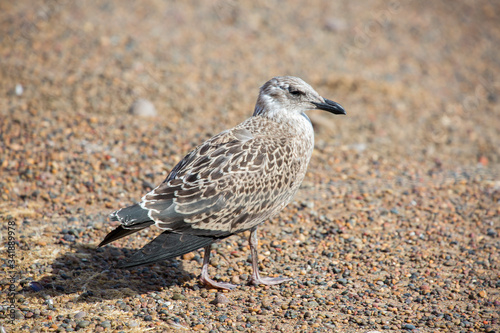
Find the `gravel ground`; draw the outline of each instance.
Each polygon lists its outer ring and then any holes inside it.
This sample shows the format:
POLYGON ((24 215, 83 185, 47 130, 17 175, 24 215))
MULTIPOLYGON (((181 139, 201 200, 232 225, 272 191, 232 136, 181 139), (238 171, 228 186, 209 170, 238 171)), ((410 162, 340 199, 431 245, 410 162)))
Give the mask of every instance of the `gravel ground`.
POLYGON ((418 2, 414 1, 309 1, 307 6, 298 1, 158 1, 22 1, 0 1, 0 204, 1 234, 0 316, 4 332, 141 332, 401 332, 500 332, 500 205, 500 5, 495 0, 418 2), (292 277, 294 281, 273 287, 252 287, 245 283, 251 271, 246 233, 216 244, 210 272, 220 280, 241 284, 236 290, 223 294, 199 286, 202 252, 194 252, 176 260, 128 270, 113 269, 114 265, 159 232, 153 229, 96 250, 96 245, 112 229, 107 214, 135 201, 165 177, 174 164, 199 142, 250 117, 261 84, 277 74, 303 77, 324 96, 342 104, 349 114, 344 118, 310 111, 316 134, 316 146, 306 178, 295 200, 278 216, 260 228, 261 269, 265 273, 292 277), (128 109, 140 98, 152 102, 144 108, 128 109))

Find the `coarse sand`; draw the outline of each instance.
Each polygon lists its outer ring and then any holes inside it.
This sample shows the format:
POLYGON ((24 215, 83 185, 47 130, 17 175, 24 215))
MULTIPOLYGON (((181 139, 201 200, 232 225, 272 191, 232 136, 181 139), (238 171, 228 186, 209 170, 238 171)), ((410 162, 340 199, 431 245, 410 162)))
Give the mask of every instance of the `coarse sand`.
POLYGON ((0 332, 449 332, 500 332, 500 6, 498 1, 309 1, 116 1, 21 0, 0 2, 0 266, 0 332), (201 250, 161 263, 121 271, 113 266, 161 232, 153 228, 99 249, 95 247, 114 226, 107 217, 112 211, 135 202, 164 179, 173 166, 197 144, 251 116, 260 85, 279 74, 302 77, 322 95, 343 104, 348 116, 336 117, 317 111, 308 112, 317 133, 315 148, 305 180, 293 202, 281 214, 259 228, 261 273, 293 278, 290 282, 270 287, 246 285, 251 269, 246 232, 216 243, 209 273, 217 280, 240 285, 234 291, 222 293, 202 287, 198 280, 203 255, 201 250))

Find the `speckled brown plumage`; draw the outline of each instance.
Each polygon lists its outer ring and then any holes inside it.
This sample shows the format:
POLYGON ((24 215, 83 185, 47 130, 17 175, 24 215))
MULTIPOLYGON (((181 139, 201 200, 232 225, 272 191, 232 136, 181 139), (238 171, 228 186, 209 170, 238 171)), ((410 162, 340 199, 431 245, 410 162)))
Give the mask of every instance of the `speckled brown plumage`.
POLYGON ((298 189, 305 175, 314 145, 313 128, 304 111, 311 109, 321 109, 337 114, 346 114, 339 104, 323 98, 301 79, 293 77, 278 77, 270 80, 261 89, 253 116, 242 123, 211 138, 196 148, 177 164, 162 184, 143 197, 141 202, 113 213, 110 219, 119 221, 123 224, 113 231, 101 242, 101 246, 154 224, 165 232, 134 255, 121 267, 129 267, 169 259, 205 246, 205 261, 202 272, 202 282, 213 287, 228 289, 234 286, 216 282, 208 278, 208 261, 211 243, 217 240, 245 230, 253 230, 250 242, 254 264, 253 283, 273 284, 282 282, 287 279, 263 279, 258 274, 255 248, 257 243, 255 230, 257 226, 283 209, 290 201, 298 189))

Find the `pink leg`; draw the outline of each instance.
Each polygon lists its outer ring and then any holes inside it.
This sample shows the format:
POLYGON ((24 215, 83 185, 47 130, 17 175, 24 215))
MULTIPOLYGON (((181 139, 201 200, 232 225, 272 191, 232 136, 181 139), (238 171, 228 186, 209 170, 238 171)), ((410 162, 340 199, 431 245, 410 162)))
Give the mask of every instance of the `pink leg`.
POLYGON ((204 257, 200 281, 202 284, 210 288, 230 290, 236 287, 236 285, 230 284, 230 283, 218 282, 215 281, 210 278, 208 272, 208 268, 210 260, 210 257, 211 245, 209 245, 204 248, 205 252, 204 253, 204 257))
POLYGON ((257 249, 258 243, 256 227, 251 229, 251 234, 249 238, 249 242, 251 251, 253 272, 250 281, 251 284, 256 285, 274 285, 282 283, 291 280, 290 278, 274 277, 276 278, 266 277, 260 277, 258 266, 258 258, 257 249))

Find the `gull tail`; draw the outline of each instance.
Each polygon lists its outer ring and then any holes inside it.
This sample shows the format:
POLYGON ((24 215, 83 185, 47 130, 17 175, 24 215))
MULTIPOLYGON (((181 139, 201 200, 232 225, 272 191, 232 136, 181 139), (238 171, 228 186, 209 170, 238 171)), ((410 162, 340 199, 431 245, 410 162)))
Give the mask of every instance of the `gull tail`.
POLYGON ((123 226, 120 226, 115 229, 106 235, 105 237, 97 247, 101 247, 112 242, 127 236, 143 229, 155 223, 152 220, 151 223, 147 224, 148 223, 143 223, 143 228, 127 229, 123 228, 123 226))
POLYGON ((165 231, 133 255, 125 262, 117 265, 117 268, 128 268, 151 263, 170 259, 191 252, 209 245, 216 241, 218 238, 198 236, 186 234, 177 234, 169 231, 165 231))
POLYGON ((110 216, 111 221, 118 221, 123 224, 114 230, 110 232, 98 246, 99 247, 103 246, 121 238, 125 237, 152 225, 155 222, 148 216, 149 210, 143 208, 138 204, 134 204, 134 205, 121 209, 112 213, 110 216))
POLYGON ((151 218, 149 216, 149 210, 142 207, 138 203, 130 206, 123 208, 114 212, 110 216, 111 221, 118 221, 127 227, 132 228, 136 226, 140 226, 142 223, 151 221, 151 218))

